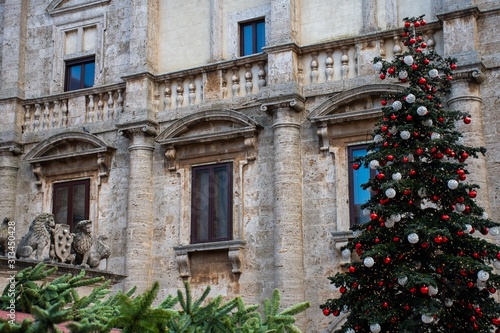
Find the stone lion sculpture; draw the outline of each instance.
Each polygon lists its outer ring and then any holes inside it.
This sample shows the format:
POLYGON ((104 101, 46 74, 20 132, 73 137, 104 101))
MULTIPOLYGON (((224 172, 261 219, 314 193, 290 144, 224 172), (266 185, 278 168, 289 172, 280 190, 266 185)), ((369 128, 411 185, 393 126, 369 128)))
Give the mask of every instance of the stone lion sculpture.
POLYGON ((43 251, 50 245, 51 235, 55 227, 55 219, 53 214, 47 213, 41 213, 35 217, 31 224, 27 234, 23 236, 17 248, 16 255, 17 258, 28 259, 32 257, 33 253, 35 254, 35 259, 39 260, 43 260, 43 251))
POLYGON ((76 254, 77 264, 79 263, 82 267, 86 268, 90 268, 89 261, 93 242, 91 233, 92 231, 92 220, 83 220, 78 222, 74 231, 73 248, 76 254))

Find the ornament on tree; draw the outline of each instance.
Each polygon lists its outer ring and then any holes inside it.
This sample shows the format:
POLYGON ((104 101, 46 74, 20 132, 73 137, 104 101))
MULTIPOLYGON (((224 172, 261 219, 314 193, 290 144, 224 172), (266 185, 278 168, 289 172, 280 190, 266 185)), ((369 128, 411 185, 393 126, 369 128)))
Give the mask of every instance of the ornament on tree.
POLYGON ((399 72, 398 77, 402 80, 406 80, 408 77, 408 72, 404 70, 403 70, 399 72))
POLYGON ((434 316, 430 315, 423 314, 421 317, 422 322, 426 323, 427 324, 431 323, 433 321, 433 317, 434 316))
POLYGON ((400 132, 400 137, 404 140, 408 140, 411 136, 410 132, 409 132, 405 130, 400 132))
POLYGON ((419 106, 417 109, 417 113, 419 116, 423 116, 427 115, 428 111, 428 109, 424 106, 419 106))
POLYGON ((378 161, 377 160, 374 160, 370 161, 369 165, 370 169, 372 169, 373 170, 378 168, 379 166, 380 168, 380 165, 378 161))
POLYGON ((414 62, 414 60, 412 56, 410 55, 406 55, 403 59, 403 61, 406 65, 411 66, 414 62))
POLYGON ((343 258, 346 259, 350 259, 351 257, 351 252, 350 250, 346 248, 347 249, 342 250, 342 252, 341 253, 343 258))
POLYGON ((457 188, 459 184, 456 180, 453 179, 448 181, 447 185, 449 189, 453 190, 457 188))
POLYGON ((406 285, 407 281, 408 283, 408 278, 405 276, 398 278, 398 284, 400 284, 402 286, 406 285))
POLYGON ((439 73, 437 69, 430 69, 428 73, 431 78, 435 78, 439 76, 439 73))
POLYGON ((411 104, 415 102, 416 98, 415 95, 411 94, 408 94, 406 97, 406 102, 411 104))
POLYGON ((370 331, 373 333, 379 333, 381 330, 381 326, 377 323, 375 324, 371 324, 370 327, 370 331))
POLYGON ((396 195, 396 190, 392 188, 388 188, 385 192, 385 195, 389 198, 394 198, 396 195))
POLYGON ((410 233, 407 237, 408 240, 411 244, 415 244, 419 242, 419 238, 418 234, 414 233, 410 233))
POLYGON ((371 257, 366 257, 363 262, 366 267, 371 268, 374 264, 375 262, 373 258, 371 257))
POLYGON ((397 111, 401 109, 402 107, 402 103, 399 101, 397 100, 393 102, 392 105, 393 110, 397 111))

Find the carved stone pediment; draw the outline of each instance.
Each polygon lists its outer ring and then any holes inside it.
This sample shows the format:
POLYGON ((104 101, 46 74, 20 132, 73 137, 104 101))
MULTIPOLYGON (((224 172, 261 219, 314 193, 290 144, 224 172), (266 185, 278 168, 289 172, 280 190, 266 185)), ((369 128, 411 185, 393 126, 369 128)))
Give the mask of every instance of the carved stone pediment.
POLYGON ((370 129, 363 126, 357 126, 354 124, 365 122, 371 119, 378 118, 381 114, 380 95, 394 93, 403 90, 402 86, 394 84, 376 84, 363 86, 342 92, 335 95, 326 100, 311 112, 307 118, 311 121, 315 123, 318 129, 317 133, 319 137, 321 151, 328 151, 333 130, 329 129, 336 126, 337 134, 342 135, 352 136, 361 129, 366 134, 370 129), (350 124, 354 126, 345 126, 350 124))
POLYGON ((47 174, 56 173, 61 174, 67 172, 73 172, 77 169, 82 170, 97 169, 99 173, 100 178, 108 176, 110 164, 111 155, 115 148, 106 145, 102 140, 91 134, 82 132, 67 132, 58 134, 40 142, 26 155, 26 159, 33 167, 33 171, 37 179, 36 184, 41 186, 42 176, 47 174))
POLYGON ((53 0, 49 5, 46 10, 50 15, 55 15, 70 12, 77 11, 85 9, 102 5, 107 3, 111 0, 53 0))
POLYGON ((245 151, 247 159, 251 160, 255 159, 256 139, 258 131, 261 126, 255 121, 243 114, 232 110, 213 110, 196 113, 181 119, 174 122, 159 135, 155 140, 166 147, 165 156, 168 170, 176 170, 176 162, 179 157, 178 148, 188 145, 195 146, 204 146, 197 151, 200 155, 217 153, 218 149, 220 143, 241 139, 239 144, 224 148, 226 151, 231 149, 236 150, 245 151))

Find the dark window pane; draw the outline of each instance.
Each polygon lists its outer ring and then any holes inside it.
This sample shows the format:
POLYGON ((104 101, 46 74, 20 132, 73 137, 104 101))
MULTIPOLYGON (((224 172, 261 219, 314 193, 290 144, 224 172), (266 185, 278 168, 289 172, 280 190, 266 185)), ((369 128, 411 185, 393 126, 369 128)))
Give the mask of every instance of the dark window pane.
POLYGON ((227 168, 215 168, 215 182, 214 187, 216 192, 214 196, 214 235, 216 239, 227 238, 228 236, 229 206, 228 208, 229 196, 229 187, 228 189, 229 176, 227 168))
POLYGON ((69 72, 69 90, 81 89, 80 88, 81 76, 81 72, 82 70, 81 65, 75 65, 70 67, 69 72))
POLYGON ((248 25, 243 27, 243 52, 242 56, 244 56, 249 55, 253 53, 253 46, 252 42, 253 38, 252 29, 252 25, 248 25))
POLYGON ((205 241, 209 239, 208 229, 209 209, 209 170, 200 170, 195 173, 194 179, 193 196, 193 212, 194 226, 196 234, 195 238, 200 241, 205 241))
POLYGON ((85 219, 85 209, 86 197, 88 196, 86 192, 86 188, 85 184, 79 184, 73 186, 72 207, 72 221, 74 226, 80 221, 85 219))
POLYGON ((259 22, 258 24, 257 22, 256 31, 257 39, 256 52, 258 53, 262 52, 262 49, 265 45, 265 23, 263 22, 259 22))
POLYGON ((94 84, 95 62, 91 62, 93 63, 89 63, 85 64, 84 75, 84 88, 92 87, 94 84))
POLYGON ((66 224, 67 220, 68 212, 68 187, 60 187, 55 189, 54 194, 54 208, 53 212, 55 216, 56 223, 62 224, 66 224))
MULTIPOLYGON (((349 183, 350 213, 351 225, 368 222, 369 217, 362 214, 361 206, 369 200, 371 196, 371 194, 368 189, 364 190, 360 185, 367 183, 374 173, 374 171, 362 165, 358 170, 353 170, 351 163, 349 166, 349 183)), ((365 156, 367 152, 366 145, 362 146, 349 147, 348 154, 349 161, 352 161, 355 157, 365 156)))

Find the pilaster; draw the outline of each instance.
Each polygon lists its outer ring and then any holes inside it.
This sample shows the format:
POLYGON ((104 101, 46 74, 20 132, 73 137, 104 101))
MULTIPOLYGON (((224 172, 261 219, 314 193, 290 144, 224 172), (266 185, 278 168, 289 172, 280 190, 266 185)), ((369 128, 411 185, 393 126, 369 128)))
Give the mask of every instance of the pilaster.
POLYGON ((19 156, 22 152, 22 147, 19 143, 11 142, 7 142, 0 145, 0 184, 2 184, 0 187, 0 220, 6 217, 10 219, 15 219, 15 212, 17 192, 17 178, 19 167, 19 156))
POLYGON ((153 176, 152 172, 153 166, 154 138, 157 134, 157 124, 145 121, 143 122, 119 126, 119 134, 126 136, 129 140, 129 152, 130 156, 129 166, 127 218, 126 242, 125 246, 126 250, 125 274, 129 277, 124 281, 124 286, 127 290, 136 285, 140 291, 144 291, 151 284, 152 254, 153 222, 153 176))
POLYGON ((158 0, 132 0, 129 6, 130 10, 130 49, 129 53, 130 57, 130 73, 152 72, 156 72, 158 64, 158 43, 159 5, 158 0))
POLYGON ((304 283, 303 233, 302 216, 302 169, 300 145, 301 114, 304 109, 304 104, 302 100, 296 97, 292 98, 267 102, 261 105, 261 110, 270 114, 273 118, 274 166, 273 172, 274 178, 274 193, 275 197, 274 210, 274 287, 284 292, 283 301, 286 306, 303 301, 305 292, 304 283))

